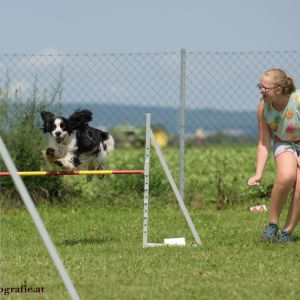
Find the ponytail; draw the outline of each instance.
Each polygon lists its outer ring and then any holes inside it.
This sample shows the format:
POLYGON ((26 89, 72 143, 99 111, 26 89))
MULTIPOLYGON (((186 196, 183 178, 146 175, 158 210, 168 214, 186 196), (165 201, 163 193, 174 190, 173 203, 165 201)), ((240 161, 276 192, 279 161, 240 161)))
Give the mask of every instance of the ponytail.
POLYGON ((296 88, 293 78, 292 78, 289 76, 287 76, 287 84, 284 88, 283 86, 284 94, 290 94, 294 92, 295 92, 296 88))

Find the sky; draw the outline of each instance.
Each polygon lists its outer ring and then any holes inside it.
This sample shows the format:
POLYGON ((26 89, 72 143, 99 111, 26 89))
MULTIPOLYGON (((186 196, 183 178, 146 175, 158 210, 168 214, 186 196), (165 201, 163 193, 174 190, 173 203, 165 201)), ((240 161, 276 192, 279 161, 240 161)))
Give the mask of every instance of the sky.
POLYGON ((249 51, 300 50, 300 36, 299 23, 300 1, 294 0, 143 0, 0 0, 0 31, 1 35, 0 54, 22 53, 27 54, 56 53, 137 53, 177 51, 183 48, 189 51, 216 51, 220 52, 249 51))

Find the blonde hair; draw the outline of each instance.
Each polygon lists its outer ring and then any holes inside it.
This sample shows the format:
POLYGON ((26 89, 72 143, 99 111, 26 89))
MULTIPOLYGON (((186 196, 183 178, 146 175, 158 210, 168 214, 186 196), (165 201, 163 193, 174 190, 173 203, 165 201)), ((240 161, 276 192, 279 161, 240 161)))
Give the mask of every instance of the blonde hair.
POLYGON ((284 72, 283 70, 274 68, 272 69, 270 69, 264 72, 264 75, 270 77, 272 80, 275 88, 276 87, 281 87, 283 91, 283 94, 288 95, 292 93, 296 90, 296 87, 293 79, 284 72))

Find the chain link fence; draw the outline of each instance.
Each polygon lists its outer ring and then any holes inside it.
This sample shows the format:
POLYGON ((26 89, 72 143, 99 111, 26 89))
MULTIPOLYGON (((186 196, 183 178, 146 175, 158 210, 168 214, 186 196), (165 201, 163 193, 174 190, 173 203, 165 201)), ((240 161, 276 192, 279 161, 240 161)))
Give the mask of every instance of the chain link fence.
MULTIPOLYGON (((164 53, 126 54, 62 55, 0 55, 0 87, 3 94, 6 86, 11 99, 18 99, 20 104, 30 97, 48 98, 50 103, 49 110, 53 110, 51 103, 59 103, 61 112, 66 116, 72 113, 76 108, 87 108, 93 111, 93 126, 110 129, 120 126, 129 127, 143 126, 145 122, 145 112, 152 112, 153 124, 161 125, 169 135, 179 135, 179 121, 181 57, 180 52, 164 53)), ((259 94, 256 85, 262 72, 268 68, 275 67, 282 68, 295 79, 296 83, 300 81, 300 52, 270 52, 218 53, 186 52, 185 105, 185 129, 186 137, 191 138, 202 130, 204 137, 204 142, 217 133, 222 134, 226 137, 244 135, 256 138, 257 130, 255 113, 259 98, 259 94)))
POLYGON ((93 113, 93 126, 111 129, 119 125, 130 126, 139 126, 145 124, 145 113, 149 111, 153 112, 153 122, 164 125, 169 133, 177 133, 178 122, 179 88, 179 73, 180 55, 176 53, 148 53, 144 54, 123 54, 85 55, 1 55, 0 64, 1 72, 0 76, 1 87, 8 81, 9 91, 12 97, 17 94, 23 100, 32 95, 34 89, 41 96, 59 97, 59 101, 62 106, 63 115, 68 115, 79 107, 90 109, 93 113))
MULTIPOLYGON (((196 52, 182 51, 178 52, 131 54, 62 54, 36 55, 4 54, 0 55, 0 125, 1 135, 9 134, 9 130, 6 126, 7 118, 21 118, 19 114, 24 105, 28 105, 36 120, 28 127, 24 122, 18 125, 22 134, 30 136, 32 128, 42 126, 39 114, 41 109, 50 111, 56 114, 67 116, 78 108, 90 109, 93 113, 92 126, 111 131, 115 137, 117 148, 142 148, 144 140, 145 112, 152 112, 152 122, 159 144, 163 147, 177 149, 166 156, 168 162, 177 161, 174 177, 179 177, 180 154, 179 149, 179 140, 180 126, 184 126, 185 136, 185 150, 190 148, 198 149, 191 164, 196 165, 196 160, 217 160, 209 155, 204 158, 199 154, 207 147, 220 147, 224 153, 226 146, 255 145, 257 138, 257 128, 256 111, 260 95, 256 86, 263 71, 273 67, 282 68, 295 79, 296 84, 300 82, 300 51, 276 52, 196 52), (184 112, 184 119, 180 116, 180 112, 184 112), (180 124, 180 120, 185 120, 184 124, 180 124)), ((38 148, 35 160, 43 160, 40 151, 45 142, 39 140, 28 145, 29 149, 38 148)), ((28 160, 20 164, 23 170, 27 170, 28 160)), ((195 168, 189 176, 200 175, 195 168)), ((9 145, 12 149, 17 145, 9 145)), ((187 192, 192 193, 193 187, 187 192)))
POLYGON ((289 52, 255 52, 209 53, 187 52, 186 107, 186 134, 193 134, 198 130, 198 135, 202 134, 207 141, 221 142, 238 143, 257 138, 257 129, 256 112, 260 95, 256 85, 259 81, 260 76, 265 70, 276 67, 284 70, 295 79, 296 83, 300 83, 300 52, 295 51, 289 52))

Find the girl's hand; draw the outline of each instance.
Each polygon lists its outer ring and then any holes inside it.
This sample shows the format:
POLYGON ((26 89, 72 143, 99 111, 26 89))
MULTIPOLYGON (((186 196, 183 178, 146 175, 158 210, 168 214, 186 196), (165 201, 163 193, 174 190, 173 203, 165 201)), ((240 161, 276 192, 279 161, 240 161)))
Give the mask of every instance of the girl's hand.
POLYGON ((261 176, 256 175, 254 176, 249 179, 247 184, 249 185, 247 186, 259 186, 260 184, 260 182, 262 178, 261 176))

